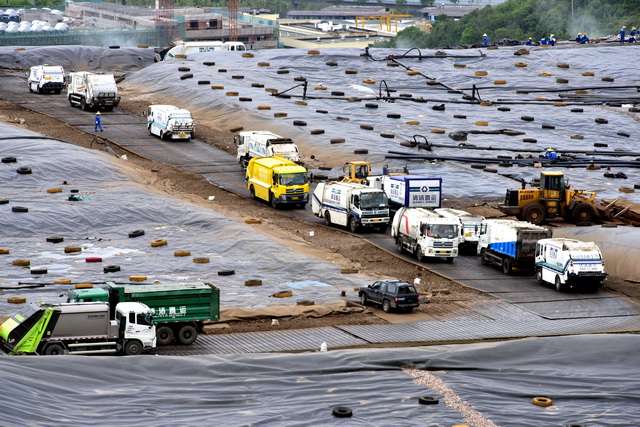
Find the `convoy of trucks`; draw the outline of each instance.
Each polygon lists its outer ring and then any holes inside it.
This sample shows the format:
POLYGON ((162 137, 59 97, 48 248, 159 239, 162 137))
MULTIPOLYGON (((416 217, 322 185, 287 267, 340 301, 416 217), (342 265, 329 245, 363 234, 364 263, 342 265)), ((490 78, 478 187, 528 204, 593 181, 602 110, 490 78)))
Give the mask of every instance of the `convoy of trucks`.
POLYGON ((298 148, 290 138, 285 138, 267 131, 244 131, 234 136, 234 143, 237 148, 237 160, 245 170, 251 158, 264 157, 280 156, 293 162, 300 164, 300 154, 298 148))
POLYGON ((24 306, 21 311, 10 315, 0 326, 0 341, 4 350, 10 354, 39 354, 46 355, 75 354, 83 355, 92 354, 114 354, 137 355, 156 346, 156 333, 152 310, 144 304, 137 302, 125 302, 117 304, 110 311, 110 304, 103 302, 85 303, 41 304, 30 303, 24 306))
POLYGON ((324 218, 327 225, 335 224, 348 227, 351 232, 355 233, 361 227, 377 227, 382 233, 386 232, 389 222, 389 209, 387 196, 384 191, 356 183, 343 182, 318 183, 312 197, 312 211, 317 217, 324 218))
POLYGON ((308 203, 309 195, 309 187, 307 171, 304 167, 281 157, 252 158, 247 166, 246 175, 247 187, 253 199, 260 199, 269 202, 274 209, 282 205, 295 205, 303 208, 308 203))
POLYGON ((391 230, 391 235, 395 240, 398 252, 406 251, 415 255, 420 263, 426 258, 445 258, 447 262, 452 262, 454 258, 458 256, 458 247, 460 240, 461 227, 458 219, 442 217, 433 211, 421 208, 409 208, 401 207, 394 217, 391 230))
POLYGON ((555 285, 556 290, 560 292, 570 289, 579 289, 590 292, 596 292, 607 275, 604 268, 604 260, 598 246, 592 242, 586 242, 564 238, 551 238, 537 240, 535 252, 535 267, 536 281, 541 284, 548 283, 555 285))
POLYGON ((71 106, 79 106, 82 110, 99 109, 110 111, 119 104, 120 98, 113 74, 94 73, 85 71, 73 72, 69 74, 69 82, 67 88, 67 97, 71 106))
POLYGON ((503 219, 487 219, 482 222, 478 244, 477 251, 483 265, 494 264, 500 266, 504 274, 511 274, 514 269, 533 272, 535 264, 535 253, 536 243, 541 239, 550 238, 552 233, 550 229, 523 221, 503 219))
POLYGON ((65 73, 62 66, 48 65, 39 65, 31 67, 28 76, 28 85, 30 92, 35 92, 39 93, 52 92, 58 94, 66 87, 65 77, 65 73))
POLYGON ((189 110, 179 108, 172 105, 149 105, 147 112, 147 126, 150 133, 158 136, 162 139, 169 139, 173 140, 178 139, 191 139, 195 137, 195 125, 189 110))
POLYGON ((86 289, 72 289, 67 294, 67 302, 79 303, 86 302, 108 302, 112 308, 123 302, 141 302, 150 308, 156 328, 157 345, 170 345, 174 340, 184 345, 189 345, 196 341, 198 332, 202 332, 205 321, 214 322, 219 320, 220 290, 212 284, 203 282, 194 282, 142 285, 120 284, 112 282, 106 282, 106 287, 97 287, 86 289))

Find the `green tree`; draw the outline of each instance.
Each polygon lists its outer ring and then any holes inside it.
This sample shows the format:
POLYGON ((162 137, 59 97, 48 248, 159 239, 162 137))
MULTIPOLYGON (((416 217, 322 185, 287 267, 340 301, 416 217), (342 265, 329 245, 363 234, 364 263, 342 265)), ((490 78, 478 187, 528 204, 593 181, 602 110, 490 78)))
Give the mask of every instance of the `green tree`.
POLYGON ((420 0, 420 4, 424 7, 432 7, 434 5, 435 1, 436 0, 420 0))
POLYGON ((400 11, 405 9, 407 4, 407 0, 396 0, 396 5, 400 11))

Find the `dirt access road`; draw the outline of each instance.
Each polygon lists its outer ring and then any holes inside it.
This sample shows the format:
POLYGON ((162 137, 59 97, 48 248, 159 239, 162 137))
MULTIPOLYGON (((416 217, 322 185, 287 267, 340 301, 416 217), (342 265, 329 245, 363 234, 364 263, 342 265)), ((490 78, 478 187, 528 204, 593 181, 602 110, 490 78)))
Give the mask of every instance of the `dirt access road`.
MULTIPOLYGON (((299 220, 255 201, 244 199, 212 185, 199 175, 168 165, 140 157, 111 144, 111 148, 120 156, 126 154, 130 163, 138 167, 153 186, 169 194, 217 211, 227 216, 242 219, 248 217, 259 217, 263 223, 254 225, 256 231, 269 236, 280 244, 338 265, 344 268, 354 268, 374 278, 391 277, 411 282, 416 278, 420 278, 419 290, 427 304, 423 304, 411 314, 386 314, 377 308, 370 308, 363 311, 356 308, 344 312, 350 314, 335 314, 316 318, 300 316, 280 319, 278 329, 332 326, 342 324, 369 324, 411 322, 449 315, 490 297, 433 273, 423 266, 404 261, 375 247, 357 236, 332 228, 299 220), (215 203, 209 202, 209 196, 215 196, 215 203), (308 231, 315 231, 311 237, 308 231)), ((94 142, 95 134, 85 132, 52 117, 29 110, 7 100, 0 99, 0 120, 20 127, 87 148, 102 148, 94 142)), ((229 143, 232 139, 232 134, 209 123, 204 123, 198 127, 198 138, 210 144, 227 151, 233 150, 229 143)), ((209 331, 215 333, 255 331, 273 329, 270 318, 227 323, 209 331)), ((140 100, 131 100, 120 105, 124 110, 140 116, 148 104, 140 100)), ((486 201, 448 201, 444 204, 453 207, 478 206, 486 201)), ((336 299, 358 299, 354 292, 344 298, 336 294, 336 299)), ((99 135, 109 139, 109 128, 105 123, 105 131, 99 135)))

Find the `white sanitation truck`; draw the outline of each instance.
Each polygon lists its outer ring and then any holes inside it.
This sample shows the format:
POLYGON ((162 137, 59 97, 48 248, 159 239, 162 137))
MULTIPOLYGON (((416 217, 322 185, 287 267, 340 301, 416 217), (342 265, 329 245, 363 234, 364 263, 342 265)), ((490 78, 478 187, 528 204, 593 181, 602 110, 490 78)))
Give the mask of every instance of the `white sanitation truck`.
POLYGON ((385 232, 389 223, 389 214, 388 199, 384 191, 372 188, 362 184, 342 182, 329 182, 318 184, 313 194, 312 201, 312 210, 315 215, 324 219, 327 225, 335 224, 348 227, 351 232, 355 233, 362 227, 377 227, 381 232, 385 232))
POLYGON ((298 148, 290 138, 285 138, 267 131, 244 131, 234 136, 234 143, 237 148, 237 160, 245 170, 251 158, 280 156, 296 163, 301 164, 300 159, 300 154, 298 148))
POLYGON ((195 126, 191 114, 188 110, 179 108, 172 105, 150 105, 147 111, 147 126, 150 133, 158 136, 162 139, 191 139, 195 137, 195 126))
POLYGON ((35 92, 39 93, 52 92, 59 94, 66 87, 64 70, 62 66, 46 65, 31 66, 28 76, 28 84, 30 92, 35 92))
POLYGON ((460 249, 472 252, 474 255, 477 251, 477 248, 482 222, 485 218, 481 216, 472 214, 463 210, 448 208, 438 208, 433 211, 444 217, 453 218, 457 218, 460 222, 463 230, 460 245, 460 249))
POLYGON ((575 288, 590 292, 596 292, 606 275, 604 267, 604 260, 598 246, 593 242, 586 242, 565 238, 539 239, 536 245, 535 262, 536 279, 538 283, 549 283, 554 284, 557 291, 562 291, 575 288))
POLYGON ((409 208, 401 207, 394 217, 391 230, 391 234, 395 239, 397 249, 400 253, 404 250, 415 255, 419 262, 428 257, 445 258, 448 262, 452 262, 454 258, 458 256, 458 247, 460 240, 461 227, 458 219, 443 217, 433 211, 421 208, 409 208))
POLYGON ((92 72, 81 71, 69 73, 69 83, 67 89, 67 95, 71 106, 79 106, 82 110, 97 109, 103 109, 106 111, 110 111, 119 104, 120 98, 113 74, 92 73, 92 72))
POLYGON ((188 42, 178 41, 154 50, 155 55, 154 60, 157 62, 168 59, 174 59, 178 54, 178 57, 195 53, 205 52, 234 51, 246 51, 246 47, 243 42, 231 41, 226 42, 218 41, 192 41, 188 42))

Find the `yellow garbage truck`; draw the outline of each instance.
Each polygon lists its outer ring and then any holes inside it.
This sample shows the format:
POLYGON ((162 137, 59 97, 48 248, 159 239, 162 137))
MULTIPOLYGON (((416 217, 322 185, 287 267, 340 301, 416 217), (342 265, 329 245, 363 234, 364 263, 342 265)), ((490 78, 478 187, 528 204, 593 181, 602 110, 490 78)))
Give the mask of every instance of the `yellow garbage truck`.
POLYGON ((309 194, 308 174, 306 169, 290 160, 278 156, 254 158, 249 161, 246 171, 247 188, 250 192, 253 199, 260 199, 269 202, 274 209, 284 205, 294 205, 304 208, 308 202, 309 194))

